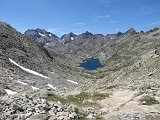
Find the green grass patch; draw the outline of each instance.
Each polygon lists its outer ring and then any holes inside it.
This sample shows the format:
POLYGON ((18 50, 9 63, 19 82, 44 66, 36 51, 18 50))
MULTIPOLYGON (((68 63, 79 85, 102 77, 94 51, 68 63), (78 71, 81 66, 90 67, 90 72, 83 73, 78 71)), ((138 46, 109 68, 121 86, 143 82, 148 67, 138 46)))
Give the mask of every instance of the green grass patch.
POLYGON ((45 98, 46 100, 51 101, 59 101, 63 104, 64 104, 68 103, 68 99, 66 98, 64 98, 54 94, 50 94, 46 97, 48 98, 45 98))
POLYGON ((82 75, 82 77, 90 79, 101 79, 105 77, 107 75, 105 74, 96 74, 98 73, 90 75, 89 74, 87 75, 82 75))
POLYGON ((103 117, 99 116, 98 117, 97 115, 96 120, 104 120, 103 117))
POLYGON ((152 97, 144 99, 142 104, 144 105, 148 105, 159 104, 159 101, 154 98, 155 97, 152 97))
POLYGON ((48 98, 47 96, 46 100, 51 101, 59 101, 63 103, 64 104, 70 103, 75 104, 80 106, 85 105, 87 105, 87 103, 83 102, 89 99, 91 99, 95 101, 97 100, 101 100, 107 98, 105 97, 109 97, 110 96, 106 93, 97 93, 99 92, 94 93, 82 92, 80 94, 74 95, 69 95, 68 97, 64 98, 57 95, 51 94, 53 95, 48 95, 48 98))
POLYGON ((87 120, 87 117, 86 119, 87 115, 88 114, 82 113, 77 113, 78 115, 78 120, 87 120))
POLYGON ((5 106, 4 105, 0 105, 0 112, 2 112, 2 111, 5 106))
POLYGON ((86 101, 87 102, 84 102, 82 106, 85 107, 91 107, 95 109, 96 110, 98 110, 102 108, 99 104, 86 101))

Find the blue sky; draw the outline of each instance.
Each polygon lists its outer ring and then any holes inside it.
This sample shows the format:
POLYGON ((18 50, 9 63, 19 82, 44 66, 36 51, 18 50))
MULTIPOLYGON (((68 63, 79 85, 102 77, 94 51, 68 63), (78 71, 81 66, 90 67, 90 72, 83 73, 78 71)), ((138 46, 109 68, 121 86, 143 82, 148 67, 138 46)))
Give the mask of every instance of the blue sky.
POLYGON ((155 27, 160 27, 160 0, 1 0, 0 15, 0 21, 6 22, 10 24, 19 31, 23 32, 28 29, 42 28, 54 33, 59 36, 60 36, 66 33, 73 32, 77 34, 87 31, 94 33, 103 33, 101 34, 115 33, 119 31, 123 32, 127 30, 131 27, 134 27, 138 31, 143 30, 145 31, 155 27))

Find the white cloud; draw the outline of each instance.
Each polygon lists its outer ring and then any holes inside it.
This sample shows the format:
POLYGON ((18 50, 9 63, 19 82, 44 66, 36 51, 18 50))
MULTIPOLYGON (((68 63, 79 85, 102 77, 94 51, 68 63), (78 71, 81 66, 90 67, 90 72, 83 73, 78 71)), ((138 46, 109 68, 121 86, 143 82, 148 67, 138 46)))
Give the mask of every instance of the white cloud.
POLYGON ((111 20, 113 21, 108 21, 109 24, 114 24, 118 23, 118 20, 111 20))
POLYGON ((96 19, 105 19, 110 17, 110 15, 100 15, 96 16, 96 19))
POLYGON ((85 25, 85 23, 81 22, 77 22, 74 24, 79 25, 85 25))
POLYGON ((64 34, 68 33, 67 29, 66 31, 67 28, 60 27, 58 28, 50 28, 46 31, 48 31, 52 33, 59 36, 59 37, 64 34))
POLYGON ((147 26, 160 25, 160 21, 154 21, 156 22, 152 22, 148 24, 147 25, 147 26))
POLYGON ((99 2, 107 7, 108 6, 110 6, 111 2, 116 1, 114 0, 98 0, 98 2, 99 2))
POLYGON ((109 18, 111 16, 109 15, 95 15, 92 19, 91 23, 92 22, 96 22, 100 20, 104 20, 109 18))
POLYGON ((71 32, 73 32, 75 34, 79 34, 84 31, 86 30, 82 29, 85 27, 82 25, 85 25, 85 22, 84 24, 79 22, 76 23, 78 24, 75 23, 67 27, 52 28, 46 30, 60 37, 65 34, 67 34, 71 32), (76 26, 79 25, 78 27, 76 26))

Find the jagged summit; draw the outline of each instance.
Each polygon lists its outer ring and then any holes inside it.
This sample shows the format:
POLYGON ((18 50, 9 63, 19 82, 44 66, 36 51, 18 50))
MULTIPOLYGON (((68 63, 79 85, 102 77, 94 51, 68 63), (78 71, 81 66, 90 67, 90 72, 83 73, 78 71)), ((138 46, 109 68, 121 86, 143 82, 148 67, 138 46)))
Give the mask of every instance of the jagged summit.
POLYGON ((86 32, 79 35, 77 36, 84 39, 86 38, 89 38, 95 36, 90 32, 86 31, 86 32))
POLYGON ((135 29, 132 27, 127 31, 124 33, 127 35, 133 35, 137 33, 135 29))
POLYGON ((58 37, 52 33, 51 32, 47 32, 47 31, 43 29, 38 28, 36 29, 30 29, 25 32, 24 31, 24 35, 31 37, 31 38, 40 43, 44 45, 45 44, 51 42, 55 42, 59 41, 59 37, 58 37))
POLYGON ((61 41, 65 44, 69 43, 74 40, 77 35, 71 32, 69 34, 65 34, 61 37, 61 41))

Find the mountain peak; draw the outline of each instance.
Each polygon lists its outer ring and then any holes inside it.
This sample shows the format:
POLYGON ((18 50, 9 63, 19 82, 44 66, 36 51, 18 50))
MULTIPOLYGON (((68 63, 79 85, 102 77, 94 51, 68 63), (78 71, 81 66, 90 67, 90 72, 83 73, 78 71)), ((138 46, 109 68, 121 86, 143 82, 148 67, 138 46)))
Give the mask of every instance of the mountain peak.
POLYGON ((47 32, 47 31, 43 29, 38 28, 36 29, 28 29, 28 30, 24 32, 24 35, 31 37, 32 39, 42 44, 45 44, 49 42, 55 42, 59 40, 59 38, 55 35, 53 33, 47 32))
POLYGON ((129 35, 133 35, 137 33, 135 29, 132 27, 124 34, 129 35))
POLYGON ((61 37, 61 41, 65 44, 69 43, 74 40, 77 35, 71 32, 69 34, 65 34, 61 37))
POLYGON ((74 35, 74 33, 72 32, 70 32, 69 35, 74 35))
POLYGON ((47 33, 47 31, 43 29, 38 28, 34 30, 41 33, 47 33))
POLYGON ((87 31, 83 34, 89 35, 93 35, 91 32, 87 31))
POLYGON ((90 32, 86 31, 86 32, 79 35, 79 37, 85 39, 85 38, 89 38, 95 36, 90 32))

